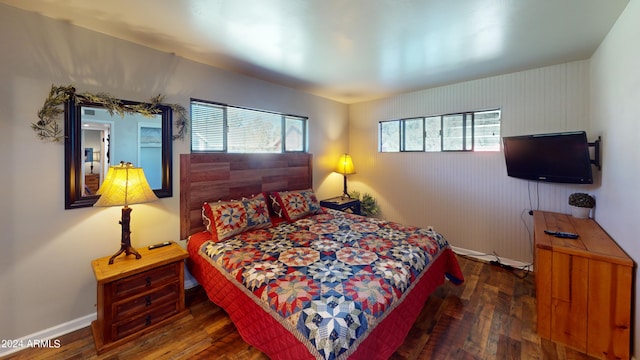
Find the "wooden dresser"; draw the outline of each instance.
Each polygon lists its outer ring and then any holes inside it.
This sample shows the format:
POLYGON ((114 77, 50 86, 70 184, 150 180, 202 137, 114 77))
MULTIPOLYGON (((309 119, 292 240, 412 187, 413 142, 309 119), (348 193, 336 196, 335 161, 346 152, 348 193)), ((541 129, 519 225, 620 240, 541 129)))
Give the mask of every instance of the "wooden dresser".
POLYGON ((593 219, 577 219, 565 214, 534 211, 534 222, 535 256, 534 260, 537 309, 537 331, 541 337, 563 343, 597 358, 618 359, 630 359, 630 339, 633 262, 625 253, 602 229, 593 219), (579 235, 579 239, 567 239, 545 234, 543 230, 571 232, 579 235))
POLYGON ((90 190, 90 195, 95 195, 97 192, 99 188, 100 184, 100 175, 98 174, 85 174, 85 185, 89 192, 90 190))
POLYGON ((187 252, 174 242, 171 245, 151 250, 144 248, 137 249, 143 258, 137 260, 132 256, 118 256, 112 265, 108 264, 110 256, 91 261, 97 283, 97 320, 92 323, 93 336, 98 354, 129 341, 133 337, 151 331, 187 313, 184 302, 184 259, 188 257, 187 252))

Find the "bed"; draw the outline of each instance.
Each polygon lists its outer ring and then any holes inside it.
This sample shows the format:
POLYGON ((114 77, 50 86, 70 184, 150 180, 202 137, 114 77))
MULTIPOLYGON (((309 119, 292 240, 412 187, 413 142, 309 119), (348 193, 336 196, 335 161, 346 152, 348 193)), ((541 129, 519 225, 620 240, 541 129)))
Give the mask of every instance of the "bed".
POLYGON ((183 154, 181 158, 181 235, 188 240, 189 270, 206 291, 209 298, 227 312, 243 339, 274 359, 386 359, 401 345, 431 292, 447 279, 461 284, 463 277, 454 254, 444 237, 435 231, 337 211, 320 207, 312 189, 311 154, 183 154))

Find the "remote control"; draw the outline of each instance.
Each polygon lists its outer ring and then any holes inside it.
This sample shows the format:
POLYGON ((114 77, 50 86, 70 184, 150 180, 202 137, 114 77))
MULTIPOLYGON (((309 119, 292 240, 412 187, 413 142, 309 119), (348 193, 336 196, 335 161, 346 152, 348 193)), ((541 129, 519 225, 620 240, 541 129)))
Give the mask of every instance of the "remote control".
POLYGON ((169 241, 165 241, 167 242, 164 242, 148 246, 148 249, 151 250, 171 245, 171 242, 169 241))
POLYGON ((574 233, 564 232, 556 232, 554 236, 561 238, 566 238, 575 239, 579 237, 579 235, 574 233))
POLYGON ((579 235, 574 233, 557 231, 545 230, 544 231, 545 233, 551 235, 561 238, 566 238, 575 239, 579 237, 579 235))

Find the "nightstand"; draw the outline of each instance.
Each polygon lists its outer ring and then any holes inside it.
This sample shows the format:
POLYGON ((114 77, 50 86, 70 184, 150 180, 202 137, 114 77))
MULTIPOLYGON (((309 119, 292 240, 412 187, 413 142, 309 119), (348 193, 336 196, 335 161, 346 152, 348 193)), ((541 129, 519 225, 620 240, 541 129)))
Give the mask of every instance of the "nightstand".
POLYGON ((85 184, 86 188, 90 191, 87 195, 95 195, 97 192, 99 188, 100 184, 100 175, 98 174, 85 174, 85 184))
POLYGON ((170 322, 187 313, 184 302, 184 259, 188 257, 188 253, 173 241, 170 245, 150 250, 146 247, 137 249, 143 258, 137 259, 131 256, 116 258, 113 264, 109 265, 109 256, 91 261, 97 284, 97 319, 91 325, 97 352, 99 354, 127 342, 132 338, 151 331, 170 322))
POLYGON ((361 204, 360 200, 341 196, 323 200, 320 201, 320 205, 324 207, 336 210, 343 211, 349 211, 357 215, 361 215, 361 204))

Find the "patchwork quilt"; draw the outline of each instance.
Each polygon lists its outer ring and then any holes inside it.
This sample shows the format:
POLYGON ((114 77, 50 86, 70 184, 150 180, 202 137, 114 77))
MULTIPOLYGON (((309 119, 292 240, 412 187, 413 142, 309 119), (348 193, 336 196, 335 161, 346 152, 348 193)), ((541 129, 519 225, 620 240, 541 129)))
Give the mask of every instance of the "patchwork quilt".
MULTIPOLYGON (((445 275, 458 284, 462 279, 462 274, 446 240, 438 232, 326 209, 324 213, 277 226, 244 232, 220 242, 211 240, 200 242, 192 255, 207 263, 217 271, 217 284, 223 276, 235 289, 225 294, 223 289, 215 289, 214 301, 230 296, 234 298, 234 308, 241 312, 261 310, 268 323, 278 323, 289 338, 294 338, 307 350, 310 357, 322 359, 342 359, 353 355, 366 338, 388 317, 393 317, 393 322, 403 322, 399 341, 395 338, 393 343, 401 343, 430 291, 423 291, 416 305, 410 305, 418 310, 390 315, 396 308, 401 307, 414 288, 418 286, 430 267, 444 252, 448 252, 432 282, 430 289, 442 283, 445 275)), ((232 314, 233 309, 225 308, 233 318, 243 317, 247 314, 232 314)), ((287 357, 292 355, 279 355, 266 348, 268 356, 287 357)), ((244 338, 246 333, 239 321, 234 321, 244 338)), ((199 269, 194 274, 200 282, 204 270, 199 269)), ((265 351, 264 346, 254 344, 265 351)), ((393 352, 396 348, 384 350, 393 352)))

